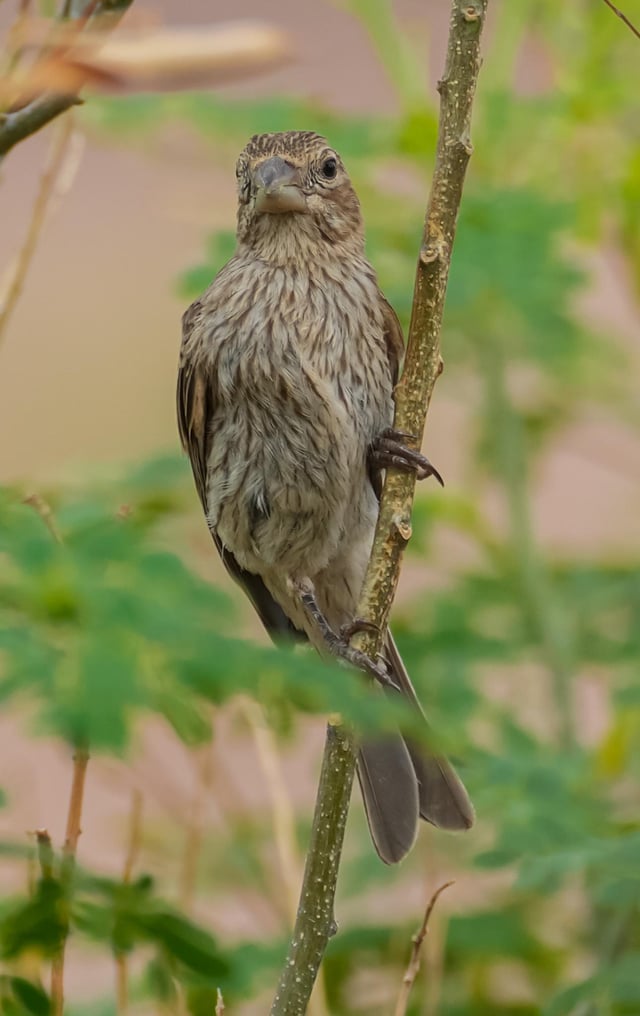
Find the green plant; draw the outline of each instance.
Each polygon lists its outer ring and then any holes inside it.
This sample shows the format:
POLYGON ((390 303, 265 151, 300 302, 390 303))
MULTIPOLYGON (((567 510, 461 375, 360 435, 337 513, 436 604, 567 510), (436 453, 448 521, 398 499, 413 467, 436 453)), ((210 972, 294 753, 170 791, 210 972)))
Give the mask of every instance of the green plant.
MULTIPOLYGON (((427 592, 417 589, 395 612, 396 633, 431 717, 450 751, 459 752, 480 818, 477 831, 466 842, 423 833, 420 847, 402 870, 391 874, 372 857, 357 812, 352 817, 337 906, 342 933, 329 944, 324 979, 331 1013, 390 1012, 422 906, 422 871, 465 875, 439 906, 425 972, 412 997, 410 1013, 626 1016, 640 1009, 640 827, 637 813, 640 627, 640 559, 627 534, 609 533, 587 550, 576 541, 553 545, 540 533, 539 475, 584 421, 596 417, 639 440, 632 354, 611 328, 605 335, 576 310, 590 279, 590 250, 613 242, 628 267, 630 298, 638 300, 640 269, 637 222, 640 146, 633 87, 637 43, 605 6, 572 0, 568 4, 520 2, 500 9, 488 51, 474 129, 475 153, 459 225, 444 325, 445 370, 435 403, 464 406, 458 482, 420 496, 414 514, 413 561, 434 578, 427 592), (516 87, 523 44, 532 40, 545 53, 546 79, 534 93, 516 87), (410 894, 410 908, 366 910, 371 896, 389 899, 390 888, 410 894), (580 703, 586 686, 596 687, 602 712, 588 730, 580 703)), ((0 689, 7 710, 26 702, 39 730, 74 742, 87 736, 98 751, 124 751, 142 717, 162 714, 188 746, 208 742, 211 720, 204 701, 218 709, 240 688, 261 699, 282 738, 295 729, 299 709, 321 712, 374 709, 353 684, 328 678, 310 657, 263 649, 229 635, 239 609, 171 551, 192 507, 183 466, 172 458, 149 464, 110 488, 53 491, 49 498, 63 541, 59 546, 18 490, 4 491, 0 543, 0 689), (132 508, 128 518, 116 517, 122 501, 132 508)), ((1 845, 18 873, 29 856, 40 866, 36 887, 3 900, 0 910, 0 947, 6 965, 0 995, 7 1013, 45 1013, 49 1002, 38 973, 22 976, 21 956, 51 954, 70 920, 77 940, 95 940, 119 957, 142 950, 147 968, 131 982, 130 998, 177 1006, 177 992, 192 1013, 212 1012, 219 985, 230 1009, 272 985, 286 946, 287 920, 279 916, 279 933, 238 942, 221 935, 213 910, 226 879, 241 870, 264 900, 274 898, 264 846, 273 833, 254 817, 230 822, 224 845, 203 840, 202 857, 217 859, 200 877, 216 937, 167 901, 171 882, 135 876, 129 884, 78 868, 66 882, 56 859, 48 874, 19 829, 1 845)), ((121 145, 153 136, 171 119, 188 123, 230 171, 236 152, 254 131, 311 127, 327 134, 344 155, 363 199, 370 253, 386 292, 406 322, 436 120, 434 102, 414 78, 402 80, 389 68, 400 95, 397 118, 348 117, 296 99, 235 102, 194 94, 93 102, 81 114, 86 127, 121 145), (396 192, 389 167, 400 164, 415 185, 396 192)), ((184 273, 180 290, 195 294, 228 255, 228 235, 211 240, 203 264, 184 273)), ((413 45, 385 5, 358 5, 358 14, 378 37, 381 16, 396 56, 413 45)), ((438 437, 435 421, 428 430, 429 448, 438 437)))

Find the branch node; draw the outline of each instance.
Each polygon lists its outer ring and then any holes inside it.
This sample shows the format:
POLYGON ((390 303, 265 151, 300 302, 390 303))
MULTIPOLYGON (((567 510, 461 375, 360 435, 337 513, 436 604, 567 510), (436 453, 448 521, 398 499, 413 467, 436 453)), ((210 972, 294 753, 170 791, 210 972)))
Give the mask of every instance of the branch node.
POLYGON ((412 533, 411 517, 404 513, 403 515, 395 515, 392 520, 393 526, 405 543, 410 540, 412 533))
POLYGON ((480 3, 470 2, 465 8, 463 12, 463 17, 466 22, 475 22, 482 19, 482 7, 480 3))
POLYGON ((465 154, 469 157, 473 154, 473 144, 470 135, 466 132, 460 139, 460 143, 465 154))
POLYGON ((419 254, 420 262, 424 265, 430 265, 436 262, 440 256, 440 252, 437 245, 434 243, 422 247, 419 254))

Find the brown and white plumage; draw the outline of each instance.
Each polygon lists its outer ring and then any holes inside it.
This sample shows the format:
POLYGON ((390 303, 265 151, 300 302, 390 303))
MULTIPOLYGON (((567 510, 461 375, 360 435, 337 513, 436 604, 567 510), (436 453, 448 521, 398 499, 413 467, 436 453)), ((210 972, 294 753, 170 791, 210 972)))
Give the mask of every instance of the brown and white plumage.
MULTIPOLYGON (((294 591, 295 584, 309 584, 325 617, 335 630, 353 619, 368 559, 379 506, 368 455, 374 442, 393 420, 393 391, 404 343, 396 315, 380 292, 374 270, 366 259, 360 206, 342 162, 323 137, 310 132, 289 132, 252 137, 238 161, 238 240, 236 252, 203 295, 185 312, 178 384, 178 420, 182 442, 191 459, 195 481, 213 538, 231 575, 244 587, 272 637, 302 633, 323 653, 324 644, 294 591)), ((415 840, 418 814, 445 828, 468 828, 474 816, 464 788, 446 760, 425 757, 406 746, 400 735, 362 745, 358 770, 372 835, 380 856, 388 863, 402 858, 415 840)), ((418 706, 411 683, 389 634, 388 649, 395 681, 418 706)))

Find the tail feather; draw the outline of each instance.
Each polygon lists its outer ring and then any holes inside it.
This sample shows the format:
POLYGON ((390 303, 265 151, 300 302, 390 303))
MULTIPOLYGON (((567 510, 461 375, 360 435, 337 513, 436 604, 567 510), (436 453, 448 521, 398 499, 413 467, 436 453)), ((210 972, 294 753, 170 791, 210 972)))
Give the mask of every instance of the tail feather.
POLYGON ((419 795, 415 769, 408 748, 400 734, 364 742, 359 751, 357 771, 370 831, 378 856, 387 864, 397 863, 411 850, 417 835, 419 811, 419 795))
MULTIPOLYGON (((418 782, 420 817, 440 828, 455 831, 468 829, 473 825, 475 813, 466 789, 452 766, 444 757, 431 755, 422 747, 408 742, 407 747, 418 782)), ((404 694, 420 712, 424 714, 408 674, 389 630, 385 642, 385 652, 391 667, 393 678, 404 694)))

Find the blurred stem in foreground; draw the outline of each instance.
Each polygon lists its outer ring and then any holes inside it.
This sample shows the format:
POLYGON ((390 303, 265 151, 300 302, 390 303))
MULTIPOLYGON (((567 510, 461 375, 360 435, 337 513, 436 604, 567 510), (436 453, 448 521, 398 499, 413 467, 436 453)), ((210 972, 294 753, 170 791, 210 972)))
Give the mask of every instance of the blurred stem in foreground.
POLYGON ((379 58, 385 69, 405 109, 422 108, 428 101, 426 88, 427 68, 424 56, 419 60, 409 35, 400 28, 391 0, 343 0, 338 6, 343 6, 353 13, 366 28, 379 58))
MULTIPOLYGON (((57 117, 82 101, 77 94, 65 94, 53 92, 43 92, 19 108, 0 113, 0 160, 16 145, 41 129, 57 117)), ((78 23, 78 29, 83 29, 89 20, 93 26, 95 18, 103 30, 111 30, 125 14, 134 0, 84 0, 72 7, 71 16, 78 23)))
MULTIPOLYGON (((470 138, 471 113, 480 66, 480 39, 489 0, 452 0, 445 70, 439 88, 441 100, 436 160, 417 268, 405 366, 395 392, 396 404, 394 427, 414 436, 416 448, 420 447, 431 394, 441 370, 440 333, 455 230, 466 170, 472 149, 470 138)), ((329 938, 335 932, 334 897, 356 761, 356 746, 352 733, 341 727, 329 727, 299 907, 291 944, 271 1010, 272 1016, 300 1016, 304 1014, 329 938)), ((356 616, 372 621, 378 633, 358 638, 365 652, 374 657, 379 652, 397 584, 403 552, 411 533, 411 517, 416 475, 388 469, 386 476, 371 557, 356 616)))
MULTIPOLYGON (((71 114, 57 125, 34 203, 24 242, 7 271, 0 293, 0 343, 8 322, 19 300, 27 274, 52 202, 63 189, 63 181, 67 176, 68 158, 74 135, 74 121, 71 114)), ((78 162, 77 158, 72 168, 74 173, 78 162)))
POLYGON ((559 739, 567 748, 576 741, 572 722, 571 679, 574 669, 572 638, 567 612, 557 596, 536 543, 532 524, 528 478, 528 452, 522 417, 514 406, 508 393, 505 361, 499 341, 487 335, 483 346, 484 354, 481 358, 485 373, 486 415, 497 460, 497 477, 503 487, 508 510, 511 566, 515 568, 525 610, 533 629, 540 641, 543 656, 552 676, 554 693, 560 722, 559 739))
MULTIPOLYGON (((77 748, 73 757, 73 775, 61 869, 61 880, 67 887, 73 876, 78 840, 81 833, 81 820, 86 772, 89 759, 89 752, 83 748, 77 748)), ((52 1016, 62 1016, 64 1009, 64 975, 65 953, 69 927, 69 913, 64 914, 65 933, 52 963, 51 986, 51 998, 52 1016)))

